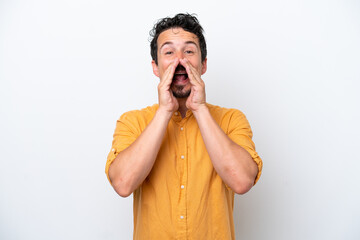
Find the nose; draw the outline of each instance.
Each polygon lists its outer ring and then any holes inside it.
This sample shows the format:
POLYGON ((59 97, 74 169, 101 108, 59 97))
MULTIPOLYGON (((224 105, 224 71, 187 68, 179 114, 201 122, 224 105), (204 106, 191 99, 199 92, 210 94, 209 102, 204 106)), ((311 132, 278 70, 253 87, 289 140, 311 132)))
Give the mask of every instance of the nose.
POLYGON ((176 57, 179 59, 183 59, 184 57, 184 53, 181 51, 177 51, 176 53, 176 57))

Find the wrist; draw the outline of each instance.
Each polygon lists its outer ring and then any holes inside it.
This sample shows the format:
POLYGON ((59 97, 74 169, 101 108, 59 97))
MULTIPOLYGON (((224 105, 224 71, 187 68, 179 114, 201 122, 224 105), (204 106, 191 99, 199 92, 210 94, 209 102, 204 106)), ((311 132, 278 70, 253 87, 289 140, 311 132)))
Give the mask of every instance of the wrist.
POLYGON ((207 103, 205 103, 200 105, 195 109, 197 110, 192 110, 193 114, 194 114, 195 118, 197 118, 202 115, 207 114, 209 114, 209 110, 206 104, 207 103))
POLYGON ((165 119, 168 121, 170 120, 174 112, 175 111, 170 111, 161 107, 160 106, 156 112, 155 116, 160 118, 165 119))

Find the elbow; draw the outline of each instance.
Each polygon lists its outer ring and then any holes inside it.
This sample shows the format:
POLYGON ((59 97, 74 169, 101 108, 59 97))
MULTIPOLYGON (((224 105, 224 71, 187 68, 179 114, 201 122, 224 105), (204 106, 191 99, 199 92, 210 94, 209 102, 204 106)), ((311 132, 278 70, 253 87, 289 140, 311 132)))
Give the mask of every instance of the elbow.
POLYGON ((123 178, 119 177, 115 177, 110 175, 110 178, 112 186, 118 195, 125 198, 131 195, 132 191, 133 193, 131 186, 130 181, 127 180, 123 178))
POLYGON ((254 186, 256 177, 258 172, 257 166, 256 164, 252 164, 250 169, 247 174, 242 175, 241 177, 239 176, 235 183, 235 187, 233 189, 234 192, 240 195, 247 193, 250 189, 254 186))
POLYGON ((112 185, 117 194, 122 197, 125 198, 131 195, 132 191, 128 184, 123 183, 120 179, 119 181, 114 181, 112 185))
POLYGON ((246 193, 253 187, 254 183, 254 181, 250 179, 245 179, 237 181, 237 182, 232 189, 236 194, 242 195, 246 193))
POLYGON ((231 177, 228 185, 232 190, 235 193, 241 195, 247 193, 254 185, 257 172, 255 171, 258 169, 254 169, 256 170, 250 173, 241 173, 243 174, 236 172, 237 173, 232 172, 228 175, 232 175, 232 179, 231 177))
POLYGON ((132 192, 128 191, 125 191, 121 189, 115 189, 115 190, 118 194, 120 196, 124 198, 125 198, 131 195, 132 192))
POLYGON ((119 172, 115 172, 115 169, 110 166, 109 171, 109 178, 112 186, 118 195, 125 198, 131 195, 132 191, 131 185, 131 181, 126 177, 122 175, 119 172))

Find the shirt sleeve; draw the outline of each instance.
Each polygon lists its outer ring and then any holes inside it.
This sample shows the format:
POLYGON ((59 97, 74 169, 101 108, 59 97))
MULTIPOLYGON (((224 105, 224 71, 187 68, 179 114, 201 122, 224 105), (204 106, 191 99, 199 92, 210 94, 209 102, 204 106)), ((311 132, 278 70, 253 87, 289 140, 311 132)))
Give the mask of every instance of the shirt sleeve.
POLYGON ((113 137, 112 146, 110 151, 107 157, 105 172, 110 183, 111 183, 109 176, 109 168, 112 163, 115 159, 118 154, 132 144, 141 133, 138 126, 138 122, 135 114, 129 112, 122 115, 117 121, 115 131, 113 137))
POLYGON ((252 139, 253 134, 249 123, 245 116, 242 112, 238 110, 234 110, 234 111, 231 115, 229 122, 228 130, 228 134, 229 138, 249 152, 249 153, 256 164, 258 168, 258 172, 254 182, 255 185, 261 176, 263 163, 261 159, 255 149, 255 145, 252 139))

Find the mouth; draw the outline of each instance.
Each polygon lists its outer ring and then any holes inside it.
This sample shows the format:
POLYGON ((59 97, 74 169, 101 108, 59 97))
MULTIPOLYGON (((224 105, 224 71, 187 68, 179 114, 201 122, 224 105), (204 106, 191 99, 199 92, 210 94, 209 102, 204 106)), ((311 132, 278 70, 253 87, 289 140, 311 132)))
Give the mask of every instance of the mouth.
POLYGON ((173 78, 172 81, 173 83, 178 84, 182 84, 186 83, 188 79, 188 75, 183 73, 175 73, 173 78))
POLYGON ((175 84, 179 85, 183 85, 187 83, 188 79, 188 75, 185 68, 180 64, 176 67, 175 72, 172 81, 175 84))

